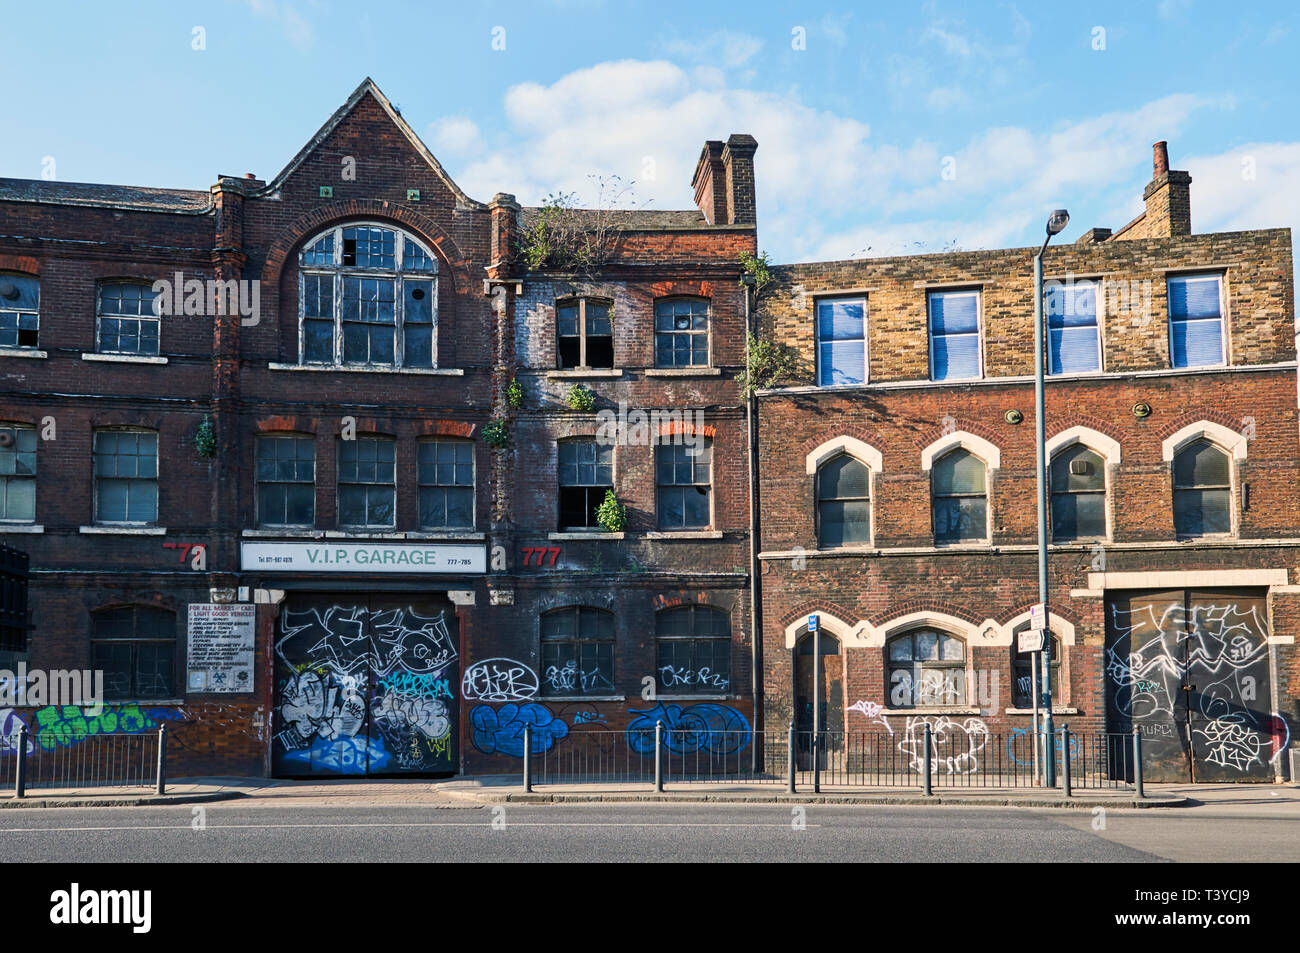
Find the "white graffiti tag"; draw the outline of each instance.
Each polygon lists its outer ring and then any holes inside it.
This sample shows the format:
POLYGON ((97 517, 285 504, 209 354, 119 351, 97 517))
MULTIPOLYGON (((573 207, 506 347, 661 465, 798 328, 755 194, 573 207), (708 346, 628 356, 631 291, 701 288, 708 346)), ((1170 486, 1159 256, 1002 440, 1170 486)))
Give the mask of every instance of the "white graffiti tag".
POLYGON ((892 735, 893 730, 888 721, 883 715, 883 706, 875 702, 861 700, 849 706, 848 711, 856 711, 861 713, 869 720, 880 724, 892 735))
POLYGON ((1241 723, 1239 719, 1226 717, 1209 722, 1204 727, 1195 729, 1194 733, 1204 739, 1207 750, 1205 760, 1211 763, 1245 772, 1252 764, 1263 763, 1260 753, 1262 745, 1260 736, 1241 723))
POLYGON ((505 658, 492 658, 476 662, 467 669, 462 680, 462 696, 467 700, 480 700, 498 702, 517 702, 534 698, 539 690, 539 680, 535 671, 523 663, 505 658))
POLYGON ((975 773, 979 768, 978 756, 986 746, 989 736, 988 728, 982 720, 972 717, 960 722, 954 721, 945 716, 932 717, 908 717, 904 737, 897 747, 908 756, 911 769, 919 773, 924 770, 925 728, 927 722, 931 728, 931 773, 936 774, 942 771, 950 775, 975 773))

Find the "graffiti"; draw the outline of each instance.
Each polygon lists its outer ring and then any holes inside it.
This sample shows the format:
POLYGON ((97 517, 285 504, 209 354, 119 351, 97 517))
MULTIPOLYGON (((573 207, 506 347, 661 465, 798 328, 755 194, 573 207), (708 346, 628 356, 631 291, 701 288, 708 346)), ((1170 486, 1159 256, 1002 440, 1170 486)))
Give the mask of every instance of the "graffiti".
POLYGON ((570 730, 563 719, 557 717, 544 705, 537 703, 516 704, 508 703, 495 710, 490 705, 478 705, 470 711, 469 716, 472 729, 472 740, 476 748, 484 754, 496 753, 522 758, 524 726, 531 725, 531 751, 536 755, 550 750, 556 742, 566 736, 570 730))
POLYGON ((402 694, 438 698, 453 698, 449 679, 430 674, 419 674, 403 671, 391 673, 377 680, 377 687, 402 694))
POLYGON ((493 658, 476 662, 467 669, 462 680, 462 696, 467 700, 477 700, 501 702, 524 701, 534 698, 540 686, 536 672, 523 663, 504 658, 493 658))
POLYGON ((451 725, 446 704, 439 699, 427 697, 423 698, 391 692, 387 692, 380 696, 371 711, 377 720, 408 728, 430 740, 441 739, 449 735, 451 725))
MULTIPOLYGON (((26 724, 14 709, 0 710, 0 756, 17 754, 19 740, 19 732, 26 724)), ((29 734, 26 745, 26 753, 31 754, 34 749, 34 743, 29 734)))
POLYGON ((701 686, 713 688, 719 691, 725 691, 730 685, 729 679, 719 673, 715 673, 708 667, 703 667, 696 670, 666 665, 659 668, 659 680, 662 687, 666 689, 678 686, 685 686, 694 687, 701 686))
MULTIPOLYGON (((1032 765, 1033 739, 1030 728, 1022 727, 1011 730, 1007 737, 1006 744, 1007 757, 1012 764, 1023 766, 1032 765)), ((1070 737, 1069 755, 1071 762, 1077 762, 1080 756, 1080 742, 1077 734, 1072 733, 1070 737)), ((1063 736, 1057 733, 1055 746, 1058 762, 1064 757, 1063 736)))
POLYGON ((875 702, 861 700, 849 706, 847 710, 851 712, 856 711, 862 713, 868 720, 881 724, 892 736, 893 730, 883 712, 883 706, 875 702))
POLYGON ((548 666, 544 676, 550 693, 559 695, 568 694, 587 693, 600 689, 613 690, 613 683, 598 668, 587 671, 578 669, 576 662, 571 660, 562 667, 548 666))
POLYGON ((899 742, 898 749, 908 756, 911 769, 919 773, 924 770, 924 728, 929 723, 931 730, 931 774, 938 774, 941 770, 950 775, 975 773, 979 766, 978 757, 987 744, 989 736, 988 728, 982 720, 972 717, 960 722, 954 721, 946 716, 932 717, 907 717, 904 739, 899 742))
POLYGON ((717 755, 737 754, 745 749, 750 739, 750 726, 743 713, 731 707, 713 704, 698 704, 683 708, 678 705, 661 703, 650 709, 629 709, 629 714, 640 716, 630 721, 626 729, 626 739, 630 748, 642 754, 653 753, 655 745, 655 725, 662 720, 664 727, 664 744, 671 753, 680 755, 701 752, 717 755))
POLYGON ((323 611, 317 608, 296 611, 287 610, 283 617, 282 637, 276 644, 276 654, 291 667, 290 658, 310 658, 316 666, 326 666, 339 675, 350 675, 367 670, 382 678, 397 670, 420 674, 438 673, 456 660, 457 655, 444 612, 435 617, 422 617, 411 608, 371 610, 364 606, 333 606, 323 611))
POLYGON ((325 770, 342 774, 364 774, 382 770, 392 758, 378 739, 368 739, 363 735, 332 740, 317 738, 307 747, 285 752, 282 756, 284 761, 309 766, 315 770, 325 770))
POLYGON ((1271 755, 1269 759, 1270 763, 1278 759, 1287 746, 1290 740, 1290 729, 1287 720, 1278 713, 1274 712, 1270 717, 1271 755))
POLYGON ((606 725, 607 723, 604 715, 593 711, 579 711, 572 714, 572 724, 576 726, 590 724, 595 724, 606 725))
POLYGON ((1195 728, 1194 733, 1204 739, 1207 751, 1204 757, 1210 763, 1245 771, 1254 763, 1264 763, 1260 757, 1261 737, 1243 724, 1240 717, 1228 716, 1213 720, 1201 727, 1195 728))
POLYGON ((1112 634, 1106 650, 1106 674, 1111 684, 1107 702, 1114 716, 1130 722, 1155 743, 1152 755, 1172 781, 1190 756, 1199 767, 1196 775, 1267 773, 1264 753, 1277 733, 1272 715, 1253 708, 1259 694, 1267 692, 1267 628, 1262 603, 1248 599, 1242 602, 1204 603, 1179 601, 1128 608, 1113 603, 1110 607, 1112 634))
POLYGON ((283 690, 280 717, 301 738, 300 743, 285 746, 296 748, 302 747, 314 736, 327 740, 355 736, 365 724, 366 704, 353 678, 338 679, 309 670, 291 678, 283 690))

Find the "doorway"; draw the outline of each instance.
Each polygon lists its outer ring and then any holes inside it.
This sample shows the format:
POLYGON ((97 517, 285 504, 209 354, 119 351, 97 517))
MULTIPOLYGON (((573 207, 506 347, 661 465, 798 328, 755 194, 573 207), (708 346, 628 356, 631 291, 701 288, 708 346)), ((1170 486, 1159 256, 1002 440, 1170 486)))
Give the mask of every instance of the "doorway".
POLYGON ((812 733, 814 728, 813 707, 815 698, 820 706, 819 717, 821 729, 825 732, 819 758, 821 768, 826 769, 830 752, 840 750, 843 745, 844 715, 843 684, 843 659, 838 638, 823 631, 820 635, 820 645, 822 658, 820 691, 814 687, 814 640, 812 635, 806 633, 796 642, 795 657, 795 724, 798 742, 797 761, 800 770, 812 770, 812 733))

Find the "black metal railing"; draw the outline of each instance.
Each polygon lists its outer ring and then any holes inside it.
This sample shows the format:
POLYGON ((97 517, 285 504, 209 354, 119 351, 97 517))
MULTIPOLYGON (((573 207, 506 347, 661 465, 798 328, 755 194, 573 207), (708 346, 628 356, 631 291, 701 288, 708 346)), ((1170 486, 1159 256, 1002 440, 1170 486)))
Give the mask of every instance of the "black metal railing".
POLYGON ((166 793, 166 727, 161 725, 158 730, 142 733, 116 733, 94 734, 73 740, 61 732, 31 732, 24 728, 8 739, 9 746, 0 753, 0 791, 7 791, 20 798, 32 789, 60 789, 75 790, 112 787, 149 788, 160 794, 166 793))
MULTIPOLYGON (((1033 734, 1026 730, 989 732, 976 720, 913 725, 906 730, 836 731, 702 731, 674 728, 572 731, 559 743, 526 730, 525 784, 529 786, 599 782, 617 784, 715 783, 784 785, 789 792, 876 788, 912 788, 928 794, 937 788, 1044 789, 1042 763, 1046 750, 1041 738, 1036 759, 1033 734)), ((1140 773, 1135 773, 1135 747, 1141 743, 1131 733, 1073 732, 1067 727, 1055 731, 1056 787, 1068 795, 1079 789, 1141 789, 1140 773)))

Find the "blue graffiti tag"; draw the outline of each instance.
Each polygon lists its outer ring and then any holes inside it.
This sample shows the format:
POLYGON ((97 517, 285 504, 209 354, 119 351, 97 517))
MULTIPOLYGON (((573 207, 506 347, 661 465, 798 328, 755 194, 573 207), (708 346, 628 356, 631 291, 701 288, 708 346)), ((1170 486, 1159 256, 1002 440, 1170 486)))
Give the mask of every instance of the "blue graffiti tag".
POLYGON ((287 752, 282 756, 284 761, 300 763, 308 766, 315 771, 329 771, 344 774, 363 774, 380 771, 386 766, 391 757, 380 738, 367 739, 363 736, 350 736, 331 740, 318 737, 307 747, 287 752))
POLYGON ((563 719, 557 717, 544 705, 536 703, 519 704, 509 703, 495 709, 488 705, 478 705, 469 712, 472 729, 472 740, 476 748, 484 754, 496 753, 522 758, 524 751, 523 733, 525 725, 532 725, 531 751, 535 755, 551 750, 556 741, 565 737, 569 730, 563 719))
POLYGON ((628 724, 626 731, 627 742, 631 749, 643 754, 653 753, 655 724, 661 720, 665 726, 664 744, 672 754, 688 754, 700 751, 718 755, 736 754, 744 750, 750 739, 750 726, 743 713, 731 707, 713 704, 695 704, 684 709, 678 705, 660 705, 646 710, 629 709, 629 714, 640 715, 628 724))
MULTIPOLYGON (((1032 736, 1029 728, 1017 728, 1008 733, 1006 745, 1008 757, 1013 764, 1021 766, 1032 764, 1032 755, 1033 751, 1032 736)), ((1070 761, 1076 762, 1080 755, 1078 734, 1072 733, 1070 739, 1070 761)), ((1062 753, 1062 736, 1057 733, 1056 742, 1056 752, 1059 760, 1062 753)))

